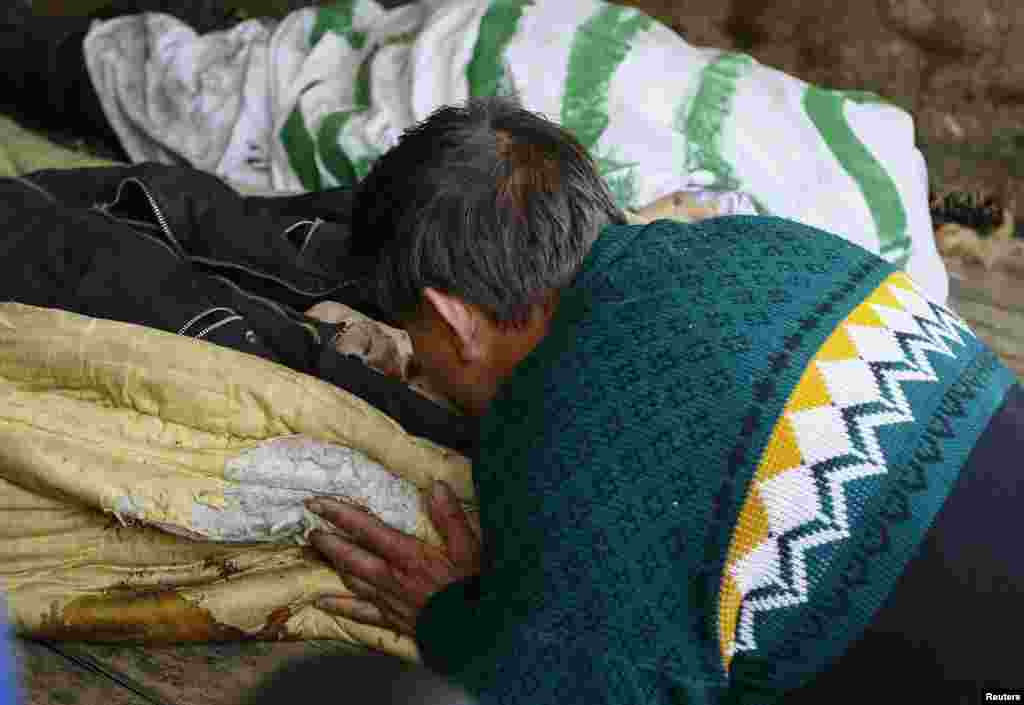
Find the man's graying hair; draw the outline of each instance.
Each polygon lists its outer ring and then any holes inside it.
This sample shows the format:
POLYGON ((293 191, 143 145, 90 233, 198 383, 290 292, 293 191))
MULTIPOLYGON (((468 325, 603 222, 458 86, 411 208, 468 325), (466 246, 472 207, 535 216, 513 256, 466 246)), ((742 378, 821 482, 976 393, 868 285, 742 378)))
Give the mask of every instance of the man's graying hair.
POLYGON ((422 289, 430 286, 477 306, 499 325, 517 327, 529 320, 532 309, 554 291, 569 284, 604 225, 627 222, 585 149, 572 135, 549 120, 502 98, 471 99, 464 107, 443 107, 404 134, 396 146, 376 161, 366 178, 357 187, 354 201, 352 254, 368 262, 376 306, 394 321, 406 321, 420 310, 422 289))

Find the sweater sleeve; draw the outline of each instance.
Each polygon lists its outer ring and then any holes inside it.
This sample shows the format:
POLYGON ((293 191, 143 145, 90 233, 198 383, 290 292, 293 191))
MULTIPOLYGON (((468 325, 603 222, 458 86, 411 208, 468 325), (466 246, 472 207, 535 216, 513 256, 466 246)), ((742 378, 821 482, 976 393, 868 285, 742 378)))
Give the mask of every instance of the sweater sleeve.
MULTIPOLYGON (((480 452, 474 464, 485 553, 480 579, 453 584, 433 597, 421 612, 416 634, 424 664, 467 689, 484 705, 673 703, 684 697, 700 705, 718 702, 708 694, 718 683, 702 684, 698 658, 703 643, 689 638, 694 592, 680 587, 690 583, 689 557, 700 545, 685 538, 703 518, 674 515, 692 493, 679 473, 654 472, 663 465, 636 434, 666 434, 670 429, 652 422, 609 434, 611 418, 627 414, 619 402, 629 396, 579 364, 579 358, 558 355, 573 331, 559 329, 552 332, 503 388, 482 425, 480 452)), ((601 363, 607 356, 592 356, 601 363)))
POLYGON ((471 619, 478 605, 480 580, 478 576, 470 579, 454 583, 432 596, 422 611, 417 622, 416 637, 423 661, 429 668, 442 675, 449 676, 457 672, 462 664, 468 660, 468 642, 457 637, 457 630, 452 626, 471 619))
MULTIPOLYGON (((573 705, 644 703, 651 705, 675 704, 682 691, 692 696, 696 683, 684 688, 678 681, 655 668, 638 668, 621 649, 604 648, 584 637, 574 637, 551 628, 550 610, 540 609, 523 616, 498 633, 490 634, 488 626, 495 621, 488 612, 502 609, 501 602, 476 599, 476 579, 454 584, 434 596, 421 614, 417 631, 423 661, 430 669, 453 680, 476 696, 480 705, 534 705, 538 703, 573 705)), ((703 705, 717 702, 717 697, 693 699, 703 705)))

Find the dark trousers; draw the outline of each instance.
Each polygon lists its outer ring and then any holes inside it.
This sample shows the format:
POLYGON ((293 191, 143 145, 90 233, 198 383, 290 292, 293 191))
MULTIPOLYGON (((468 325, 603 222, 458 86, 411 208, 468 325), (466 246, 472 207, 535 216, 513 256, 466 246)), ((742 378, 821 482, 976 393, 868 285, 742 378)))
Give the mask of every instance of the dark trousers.
POLYGON ((288 703, 309 703, 334 702, 352 705, 473 705, 476 701, 462 689, 421 666, 404 663, 396 658, 375 653, 357 654, 330 653, 295 662, 268 676, 263 682, 244 697, 242 705, 282 705, 288 703))
POLYGON ((937 516, 917 556, 912 559, 889 598, 860 640, 832 667, 806 688, 782 700, 788 705, 830 702, 846 698, 853 702, 887 702, 889 692, 916 692, 921 702, 962 703, 984 702, 983 690, 1024 689, 1024 659, 1020 640, 1024 629, 1024 433, 1024 389, 1016 384, 972 451, 950 495, 937 516))

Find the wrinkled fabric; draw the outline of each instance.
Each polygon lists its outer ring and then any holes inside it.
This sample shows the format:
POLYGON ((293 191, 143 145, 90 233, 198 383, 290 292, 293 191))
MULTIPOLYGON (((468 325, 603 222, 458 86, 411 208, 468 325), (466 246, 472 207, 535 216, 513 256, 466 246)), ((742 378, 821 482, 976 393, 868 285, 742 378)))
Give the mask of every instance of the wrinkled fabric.
POLYGON ((746 192, 760 214, 781 216, 838 234, 907 270, 940 303, 947 299, 946 271, 934 247, 924 158, 915 146, 913 120, 908 112, 868 92, 820 88, 771 68, 742 53, 693 46, 673 30, 636 9, 594 0, 430 0, 386 11, 373 0, 342 0, 293 12, 279 22, 248 20, 230 29, 201 34, 169 15, 142 13, 95 24, 84 42, 85 59, 105 113, 132 160, 182 160, 239 182, 287 190, 317 190, 356 183, 404 131, 440 107, 480 96, 506 95, 572 131, 595 160, 620 207, 638 209, 672 192, 692 187, 746 192))
POLYGON ((11 621, 19 633, 40 638, 140 642, 332 638, 377 648, 409 658, 417 658, 413 642, 384 630, 329 616, 312 605, 323 594, 349 594, 342 577, 305 544, 307 532, 318 524, 301 503, 310 496, 331 496, 363 506, 395 527, 436 545, 440 540, 417 497, 436 478, 445 479, 472 511, 474 494, 468 458, 412 434, 366 402, 330 384, 251 354, 151 328, 15 303, 0 303, 0 589, 6 593, 11 621))
MULTIPOLYGON (((329 343, 337 327, 309 319, 323 341, 313 367, 324 382, 270 361, 275 355, 222 327, 199 339, 172 334, 203 308, 203 287, 165 287, 180 260, 154 236, 154 222, 136 221, 146 210, 109 217, 92 208, 96 202, 113 202, 120 182, 131 175, 150 187, 184 241, 223 253, 231 244, 211 236, 239 239, 251 259, 268 227, 280 236, 294 225, 281 259, 264 258, 265 274, 297 273, 296 253, 304 246, 312 262, 330 261, 331 247, 342 241, 326 223, 338 220, 338 202, 331 193, 240 198, 206 173, 157 165, 70 171, 61 168, 112 166, 106 161, 69 151, 0 117, 0 176, 32 175, 27 180, 0 179, 0 206, 8 230, 0 245, 0 298, 103 311, 97 318, 10 303, 0 305, 0 589, 11 596, 6 612, 17 632, 41 638, 141 642, 329 638, 372 647, 411 659, 418 658, 414 643, 389 632, 329 616, 311 606, 319 594, 348 592, 335 571, 299 543, 316 520, 296 504, 305 495, 331 492, 352 468, 373 472, 378 484, 395 467, 402 496, 437 472, 469 499, 468 461, 420 437, 457 441, 448 419, 460 420, 395 380, 371 371, 358 357, 338 354, 329 343), (279 474, 313 460, 334 471, 316 474, 314 461, 299 488, 227 479, 228 472, 240 473, 255 456, 279 474), (212 541, 200 532, 240 526, 254 542, 212 541), (217 433, 209 425, 262 417, 273 423, 217 433), (220 209, 224 231, 205 229, 196 218, 220 209), (213 521, 220 504, 233 507, 234 524, 213 521), (242 520, 253 496, 273 500, 256 505, 251 523, 242 520), (194 504, 173 521, 174 501, 194 504), (307 426, 316 421, 332 424, 332 432, 307 426), (171 374, 173 386, 154 380, 158 374, 171 374), (10 377, 16 369, 27 375, 18 385, 10 377), (360 449, 366 457, 351 463, 346 458, 360 449), (294 401, 313 406, 296 413, 294 401), (308 226, 319 219, 325 222, 314 232, 308 226), (191 526, 193 508, 202 526, 191 526), (93 277, 74 277, 92 268, 93 277)), ((289 316, 264 314, 265 336, 287 353, 277 329, 302 328, 301 339, 313 336, 289 316)), ((430 537, 431 528, 419 511, 391 514, 394 521, 430 537)), ((274 309, 242 296, 238 306, 274 309)), ((400 504, 386 502, 378 506, 386 514, 400 504)))
POLYGON ((446 409, 401 381, 366 366, 353 349, 340 353, 332 343, 339 326, 308 317, 300 312, 329 297, 363 307, 360 268, 347 254, 349 193, 343 190, 285 197, 242 197, 215 176, 186 167, 147 164, 134 166, 33 172, 16 179, 0 179, 0 209, 8 234, 0 243, 0 298, 143 325, 204 340, 271 360, 331 382, 378 406, 412 433, 467 453, 476 435, 473 422, 446 409))

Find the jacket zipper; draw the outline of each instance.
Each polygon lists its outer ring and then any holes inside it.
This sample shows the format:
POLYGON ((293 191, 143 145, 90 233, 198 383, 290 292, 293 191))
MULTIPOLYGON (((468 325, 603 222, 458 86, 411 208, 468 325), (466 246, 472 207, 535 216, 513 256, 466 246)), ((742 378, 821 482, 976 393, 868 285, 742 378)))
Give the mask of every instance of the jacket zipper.
MULTIPOLYGON (((138 235, 147 239, 165 249, 174 258, 179 261, 183 259, 180 253, 176 252, 166 241, 142 230, 137 225, 133 225, 136 221, 120 218, 110 213, 104 206, 106 204, 97 204, 94 209, 108 219, 116 223, 129 225, 134 231, 138 235)), ((151 229, 154 225, 147 223, 142 224, 151 229)))
POLYGON ((15 175, 14 179, 19 182, 32 188, 47 197, 51 202, 57 203, 58 199, 50 192, 41 186, 24 178, 15 175))
POLYGON ((219 275, 207 275, 214 279, 220 281, 236 291, 240 295, 263 304, 290 323, 298 325, 308 330, 318 345, 322 343, 320 334, 315 326, 298 319, 306 317, 291 308, 247 291, 234 282, 227 278, 219 275))
POLYGON ((178 335, 186 336, 188 330, 199 321, 209 315, 214 313, 223 312, 231 314, 217 322, 210 325, 198 332, 193 337, 197 339, 202 339, 209 333, 232 322, 241 321, 245 318, 232 309, 224 307, 214 307, 204 311, 190 319, 182 328, 177 331, 178 335))
POLYGON ((166 235, 180 251, 184 252, 184 250, 172 233, 168 222, 157 202, 144 183, 135 178, 130 178, 129 181, 133 181, 140 187, 151 206, 160 225, 166 235))
POLYGON ((187 260, 209 266, 236 269, 256 277, 272 281, 293 292, 301 295, 316 298, 326 296, 352 285, 359 283, 359 278, 345 281, 333 287, 318 292, 301 289, 274 275, 249 268, 245 265, 198 256, 186 256, 187 260))
POLYGON ((220 275, 215 275, 211 274, 210 277, 224 283, 237 292, 245 297, 259 302, 270 308, 283 317, 292 320, 299 315, 297 311, 294 311, 290 314, 283 306, 283 305, 247 291, 234 282, 227 278, 220 275))
POLYGON ((316 231, 325 221, 317 216, 314 220, 302 220, 292 225, 285 229, 281 236, 286 241, 293 244, 289 237, 290 232, 303 225, 309 226, 298 252, 298 256, 301 257, 316 231))
POLYGON ((317 230, 324 222, 321 218, 316 218, 312 224, 305 237, 302 245, 299 250, 298 256, 301 258, 314 234, 317 230))
MULTIPOLYGON (((120 189, 119 187, 118 195, 113 203, 109 204, 96 204, 94 208, 105 216, 117 222, 126 222, 131 225, 137 222, 130 219, 117 217, 108 211, 114 206, 120 198, 120 189)), ((60 202, 56 196, 40 185, 20 176, 14 176, 14 180, 32 188, 46 197, 55 204, 60 202)), ((147 233, 138 231, 137 224, 133 226, 137 233, 158 244, 169 251, 176 259, 181 259, 182 255, 174 251, 167 242, 154 237, 147 233)), ((147 223, 142 224, 152 228, 152 225, 147 223)))
POLYGON ((202 339, 211 332, 224 326, 237 321, 244 321, 244 317, 236 314, 237 315, 230 316, 218 322, 208 326, 195 335, 195 339, 202 339))
MULTIPOLYGON (((251 269, 243 265, 188 255, 174 236, 167 220, 158 203, 144 183, 135 177, 128 177, 119 184, 117 194, 112 202, 96 204, 95 208, 113 220, 121 220, 109 211, 120 201, 125 183, 132 182, 139 186, 148 201, 162 231, 178 250, 178 254, 166 243, 144 233, 140 233, 163 246, 174 254, 189 261, 194 261, 213 266, 224 266, 242 270, 254 276, 269 279, 296 293, 307 296, 320 297, 330 294, 357 283, 359 279, 349 280, 321 292, 313 292, 300 289, 279 278, 269 274, 251 269)), ((278 303, 246 291, 229 279, 218 275, 209 275, 221 281, 248 298, 261 302, 291 322, 307 327, 305 323, 294 320, 301 315, 296 311, 291 315, 278 303)), ((40 186, 19 177, 14 177, 19 181, 35 188, 55 202, 56 198, 40 186)), ((311 235, 323 221, 317 217, 311 224, 311 228, 305 239, 302 249, 308 244, 311 235)), ((319 338, 319 333, 313 329, 312 334, 314 338, 319 338)), ((185 331, 194 322, 185 325, 185 331)), ((201 335, 208 333, 210 329, 202 331, 201 335)), ((216 328, 227 321, 222 321, 216 328)), ((296 223, 293 228, 302 223, 296 223)))
POLYGON ((111 215, 109 211, 120 202, 124 187, 128 183, 134 183, 141 189, 154 214, 161 230, 177 251, 181 257, 187 258, 187 254, 178 240, 173 234, 168 221, 155 198, 144 183, 136 177, 128 177, 119 184, 117 193, 112 203, 97 204, 100 210, 111 215))
MULTIPOLYGON (((315 223, 314 221, 306 220, 301 220, 286 228, 283 232, 281 236, 285 240, 290 242, 288 235, 297 228, 303 225, 313 226, 315 223)), ((315 219, 319 221, 319 218, 315 219)), ((306 237, 308 238, 308 233, 306 237)))
MULTIPOLYGON (((188 255, 172 232, 167 219, 160 208, 158 203, 144 183, 134 176, 121 181, 113 203, 98 205, 103 212, 108 213, 121 199, 123 187, 128 182, 134 183, 141 188, 154 213, 163 232, 173 244, 184 259, 212 266, 227 267, 241 270, 251 275, 273 281, 293 292, 304 296, 321 297, 334 293, 346 287, 358 283, 359 279, 346 281, 323 291, 308 291, 297 287, 282 279, 268 273, 255 270, 240 264, 201 257, 188 255)), ((307 235, 302 250, 308 243, 311 235, 323 221, 318 218, 313 221, 311 229, 307 235)), ((300 224, 296 223, 289 230, 300 224)))
POLYGON ((237 312, 232 309, 225 307, 212 307, 198 314, 185 323, 177 332, 178 335, 184 336, 188 330, 190 328, 203 318, 213 313, 222 312, 228 313, 237 316, 237 312))

